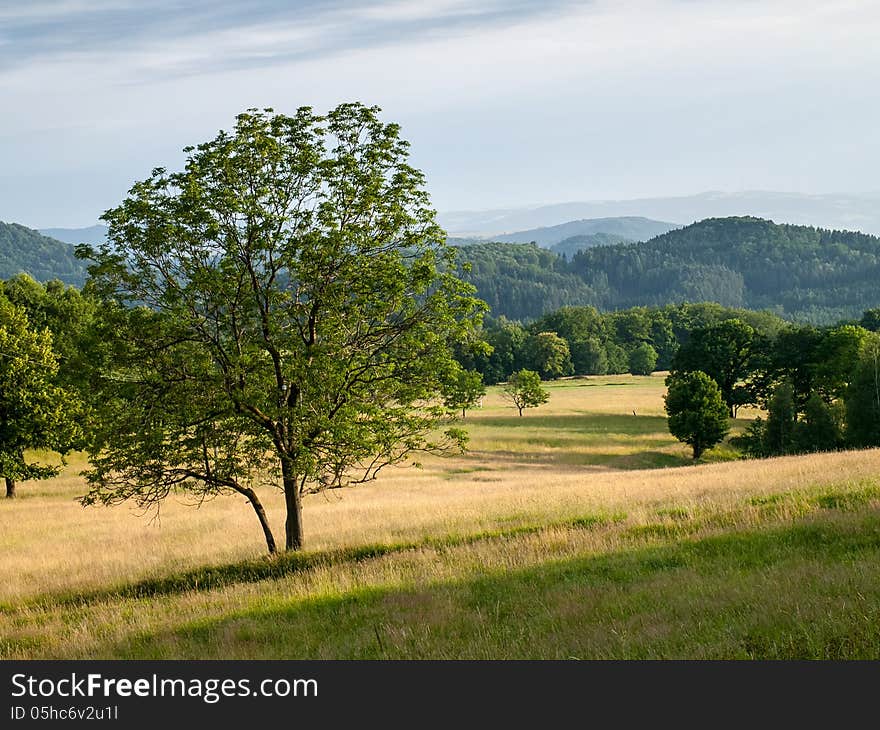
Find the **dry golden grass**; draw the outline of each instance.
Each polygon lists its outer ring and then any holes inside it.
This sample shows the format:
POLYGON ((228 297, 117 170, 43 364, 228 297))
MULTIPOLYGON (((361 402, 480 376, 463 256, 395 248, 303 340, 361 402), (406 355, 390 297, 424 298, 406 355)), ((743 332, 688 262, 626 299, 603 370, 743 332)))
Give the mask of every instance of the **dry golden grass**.
MULTIPOLYGON (((689 645, 681 633, 681 614, 694 624, 711 626, 716 610, 761 617, 776 604, 780 615, 790 615, 792 599, 805 622, 813 611, 837 611, 842 603, 865 616, 875 616, 879 604, 870 592, 879 576, 875 560, 841 570, 823 557, 798 566, 770 561, 755 574, 707 576, 705 567, 672 561, 670 574, 662 557, 650 559, 660 571, 637 583, 639 600, 630 613, 617 616, 619 607, 632 600, 626 574, 620 585, 590 575, 588 559, 614 558, 634 549, 669 545, 669 539, 696 541, 735 530, 760 529, 821 513, 815 501, 801 499, 816 471, 793 468, 795 459, 783 460, 786 486, 796 490, 783 500, 766 504, 743 496, 768 491, 779 496, 771 481, 773 468, 764 470, 765 482, 707 502, 696 477, 702 469, 692 469, 674 496, 696 499, 692 507, 658 508, 668 496, 639 485, 632 492, 634 511, 625 518, 582 530, 560 525, 532 533, 446 545, 429 543, 365 560, 340 560, 292 572, 275 581, 237 582, 211 590, 190 590, 140 598, 112 595, 76 598, 70 603, 45 598, 0 612, 0 658, 325 658, 402 657, 615 656, 641 652, 644 639, 674 645, 673 656, 704 650, 707 656, 728 656, 742 649, 735 631, 720 631, 729 644, 689 645), (566 570, 568 563, 585 565, 585 572, 548 587, 543 576, 566 570), (801 579, 825 585, 819 595, 802 595, 801 579), (466 626, 471 635, 458 637, 452 626, 466 626), (509 615, 510 601, 526 614, 509 615), (504 636, 513 629, 522 635, 504 636)), ((839 494, 858 493, 859 484, 838 484, 839 494)), ((876 510, 878 487, 875 480, 866 503, 876 510)), ((734 572, 750 558, 734 555, 734 572)), ((856 529, 840 516, 844 531, 856 529)), ((712 475, 722 464, 704 468, 712 475)), ((724 479, 736 477, 737 472, 725 471, 724 479)))
MULTIPOLYGON (((686 448, 667 434, 662 409, 663 378, 619 376, 566 381, 551 385, 551 403, 520 418, 494 388, 481 408, 467 415, 472 450, 461 456, 425 459, 424 468, 392 468, 370 485, 305 498, 306 559, 267 580, 261 569, 283 563, 259 560, 264 548, 256 519, 241 497, 220 497, 196 510, 181 499, 168 501, 157 521, 125 507, 82 509, 75 500, 85 487, 75 461, 59 479, 21 485, 20 498, 0 505, 0 658, 378 658, 879 656, 880 647, 880 559, 880 450, 690 465, 686 448), (230 564, 230 578, 205 588, 203 566, 230 564)), ((263 495, 276 532, 282 535, 282 497, 275 491, 263 495)))
MULTIPOLYGON (((855 481, 880 472, 880 451, 851 452, 748 462, 743 461, 687 466, 687 449, 666 434, 662 417, 663 376, 644 378, 613 376, 565 381, 552 385, 550 403, 519 418, 494 389, 481 408, 468 414, 466 425, 472 433, 472 450, 464 456, 426 459, 423 469, 399 468, 388 470, 372 485, 308 497, 303 508, 308 550, 444 536, 555 521, 583 514, 625 512, 635 521, 666 505, 721 509, 750 495, 791 491, 836 481, 855 481), (660 464, 686 464, 667 468, 644 468, 660 464)), ((82 509, 74 500, 85 488, 77 472, 84 464, 73 463, 62 478, 20 486, 21 499, 0 504, 0 605, 9 606, 39 596, 95 589, 168 574, 210 563, 222 563, 261 555, 264 549, 256 519, 241 497, 221 497, 195 510, 182 499, 167 502, 158 521, 126 507, 82 509)), ((263 495, 277 535, 282 535, 282 498, 277 492, 263 495)))

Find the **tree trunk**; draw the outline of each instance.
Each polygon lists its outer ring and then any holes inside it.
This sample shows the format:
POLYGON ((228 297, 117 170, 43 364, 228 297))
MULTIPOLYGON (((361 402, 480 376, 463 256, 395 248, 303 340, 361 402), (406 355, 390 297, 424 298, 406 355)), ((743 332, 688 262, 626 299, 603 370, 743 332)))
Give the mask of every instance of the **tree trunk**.
POLYGON ((249 488, 240 490, 247 497, 255 512, 259 520, 264 533, 269 553, 273 555, 277 553, 277 548, 275 540, 264 509, 259 499, 254 490, 249 488))
POLYGON ((699 459, 702 454, 704 450, 702 446, 698 444, 693 444, 693 460, 695 461, 699 459))
POLYGON ((16 484, 15 480, 9 477, 5 477, 6 491, 6 498, 9 499, 15 498, 16 494, 16 484))
POLYGON ((523 407, 519 407, 518 405, 519 415, 521 418, 523 414, 523 407))
POLYGON ((462 408, 462 419, 465 419, 466 417, 466 409, 464 408, 462 408))
POLYGON ((282 458, 282 477, 287 511, 285 525, 286 537, 285 550, 297 550, 301 549, 303 541, 301 496, 299 489, 299 481, 291 466, 287 460, 282 458))

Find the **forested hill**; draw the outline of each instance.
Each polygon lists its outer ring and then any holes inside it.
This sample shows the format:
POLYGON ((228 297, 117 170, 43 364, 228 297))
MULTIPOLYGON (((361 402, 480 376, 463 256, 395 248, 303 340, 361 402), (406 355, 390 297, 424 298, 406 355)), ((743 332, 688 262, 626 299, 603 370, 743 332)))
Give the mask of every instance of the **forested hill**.
POLYGON ((66 283, 81 286, 86 278, 86 267, 84 262, 75 258, 73 246, 42 235, 37 231, 15 223, 5 223, 0 220, 0 279, 7 279, 19 273, 27 273, 40 282, 57 278, 66 283))
POLYGON ((469 277, 495 314, 518 319, 531 319, 565 304, 593 305, 601 309, 617 309, 640 305, 659 305, 689 301, 714 301, 727 306, 772 310, 791 319, 821 324, 859 316, 863 310, 880 306, 880 238, 866 234, 778 224, 753 217, 712 218, 661 235, 643 243, 628 243, 590 248, 565 259, 531 245, 491 243, 464 248, 463 259, 473 263, 469 277))
POLYGON ((43 235, 33 229, 14 223, 4 223, 0 220, 0 279, 6 279, 21 273, 28 273, 38 281, 48 281, 52 279, 59 279, 67 284, 82 285, 86 277, 86 264, 73 256, 73 246, 43 235))
POLYGON ((571 236, 553 245, 550 249, 553 252, 570 258, 579 251, 598 246, 604 246, 622 243, 635 243, 636 239, 629 239, 619 235, 608 233, 594 233, 571 236))

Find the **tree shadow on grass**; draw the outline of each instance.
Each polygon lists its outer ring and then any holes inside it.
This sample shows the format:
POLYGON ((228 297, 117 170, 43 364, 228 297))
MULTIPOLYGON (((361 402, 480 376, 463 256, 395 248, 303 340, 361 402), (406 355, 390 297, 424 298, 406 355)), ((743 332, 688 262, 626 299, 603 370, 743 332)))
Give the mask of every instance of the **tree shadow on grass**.
POLYGON ((591 529, 621 521, 625 516, 619 514, 607 515, 592 514, 556 521, 519 525, 471 533, 424 537, 419 540, 371 544, 321 551, 287 552, 274 556, 198 568, 163 577, 152 578, 104 589, 51 596, 41 596, 27 603, 29 607, 73 606, 84 606, 107 600, 149 598, 180 594, 192 591, 210 591, 237 584, 275 580, 317 568, 326 568, 341 564, 355 564, 392 554, 422 549, 443 549, 493 540, 506 540, 551 529, 591 529))
MULTIPOLYGON (((695 463, 689 456, 649 449, 624 453, 616 452, 574 452, 552 446, 550 450, 495 450, 489 451, 469 450, 466 455, 476 460, 483 459, 491 459, 494 464, 510 467, 516 465, 527 465, 551 468, 568 473, 577 473, 587 467, 596 467, 605 470, 636 471, 687 466, 695 463)), ((496 481, 502 478, 477 475, 472 481, 496 481)), ((452 474, 449 478, 453 478, 458 475, 452 474)))
POLYGON ((485 449, 472 448, 467 452, 470 457, 493 462, 542 464, 566 467, 581 466, 600 466, 617 469, 646 469, 685 465, 689 461, 681 455, 659 451, 656 447, 666 439, 671 446, 677 443, 667 432, 666 418, 662 416, 635 416, 622 414, 586 413, 582 415, 543 416, 539 414, 528 414, 524 416, 490 416, 473 421, 482 431, 478 437, 498 441, 498 446, 485 449))
MULTIPOLYGON (((100 655, 146 658, 214 658, 217 654, 266 658, 410 659, 441 658, 527 658, 601 655, 618 657, 688 655, 692 641, 746 658, 826 658, 842 651, 844 659, 880 654, 880 624, 870 627, 845 615, 842 622, 815 629, 799 620, 795 608, 813 603, 820 609, 839 585, 812 581, 810 571, 825 570, 840 583, 850 578, 855 560, 875 564, 880 548, 880 517, 875 513, 806 521, 782 528, 747 531, 657 546, 639 547, 607 555, 552 561, 525 569, 438 583, 419 588, 360 588, 340 595, 285 601, 191 622, 166 632, 144 633, 99 651, 100 655), (771 571, 789 570, 791 563, 812 565, 801 578, 797 573, 787 595, 777 598, 778 614, 768 616, 760 595, 771 571), (608 629, 630 625, 631 635, 608 629), (816 633, 805 645, 803 631, 816 633), (841 575, 834 573, 836 564, 843 566, 841 575)), ((875 608, 880 604, 880 588, 867 598, 875 608)))

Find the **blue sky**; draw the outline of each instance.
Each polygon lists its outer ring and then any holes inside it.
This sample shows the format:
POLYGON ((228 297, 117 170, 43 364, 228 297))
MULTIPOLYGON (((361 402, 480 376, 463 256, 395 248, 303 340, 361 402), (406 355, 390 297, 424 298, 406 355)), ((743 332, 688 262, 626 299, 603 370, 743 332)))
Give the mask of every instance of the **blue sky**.
POLYGON ((880 167, 880 5, 874 0, 641 0, 547 1, 430 0, 410 2, 171 0, 0 0, 0 219, 38 227, 90 225, 155 165, 180 165, 182 147, 208 139, 245 108, 269 106, 288 113, 305 104, 322 111, 348 99, 381 105, 387 118, 401 123, 438 209, 475 209, 593 199, 613 199, 755 189, 818 193, 880 190, 876 172, 880 167))

